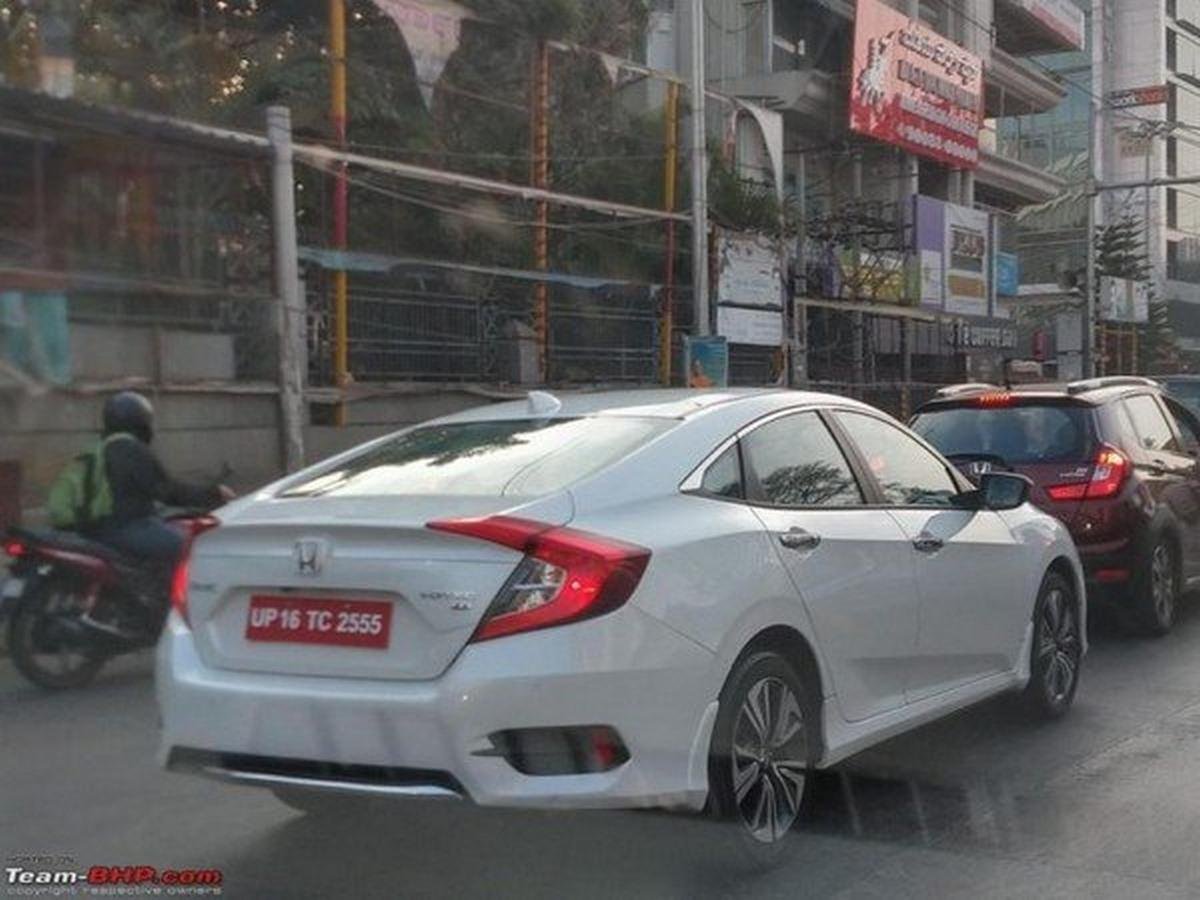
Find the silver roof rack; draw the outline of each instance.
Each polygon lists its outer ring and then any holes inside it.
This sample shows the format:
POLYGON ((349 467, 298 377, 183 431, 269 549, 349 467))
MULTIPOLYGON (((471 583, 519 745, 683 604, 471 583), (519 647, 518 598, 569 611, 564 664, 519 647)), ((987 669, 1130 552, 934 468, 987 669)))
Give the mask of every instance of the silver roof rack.
POLYGON ((1153 379, 1139 376, 1106 376, 1072 382, 1067 387, 1067 393, 1073 395, 1108 387, 1139 386, 1161 387, 1160 383, 1153 379))

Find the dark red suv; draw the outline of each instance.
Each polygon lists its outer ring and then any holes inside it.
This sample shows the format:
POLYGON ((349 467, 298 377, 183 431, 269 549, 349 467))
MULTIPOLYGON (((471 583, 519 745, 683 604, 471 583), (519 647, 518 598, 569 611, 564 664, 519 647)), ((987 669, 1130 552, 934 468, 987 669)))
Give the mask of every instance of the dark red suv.
POLYGON ((1181 592, 1200 578, 1200 420, 1152 379, 1112 376, 1067 384, 1021 386, 1008 389, 985 385, 965 385, 945 389, 917 411, 910 425, 973 479, 991 470, 1019 472, 1034 481, 1031 501, 1064 522, 1075 539, 1087 575, 1090 599, 1110 606, 1131 628, 1158 636, 1171 630, 1181 592))

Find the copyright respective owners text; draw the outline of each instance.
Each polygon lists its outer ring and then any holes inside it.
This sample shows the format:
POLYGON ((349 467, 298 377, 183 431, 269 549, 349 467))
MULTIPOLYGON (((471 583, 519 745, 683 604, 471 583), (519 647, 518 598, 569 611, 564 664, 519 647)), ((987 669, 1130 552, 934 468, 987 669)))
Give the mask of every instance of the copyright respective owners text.
POLYGON ((26 854, 12 856, 5 860, 0 885, 0 895, 5 897, 176 896, 182 897, 219 896, 223 893, 224 881, 222 870, 213 868, 162 868, 141 863, 94 864, 82 865, 70 854, 26 854))

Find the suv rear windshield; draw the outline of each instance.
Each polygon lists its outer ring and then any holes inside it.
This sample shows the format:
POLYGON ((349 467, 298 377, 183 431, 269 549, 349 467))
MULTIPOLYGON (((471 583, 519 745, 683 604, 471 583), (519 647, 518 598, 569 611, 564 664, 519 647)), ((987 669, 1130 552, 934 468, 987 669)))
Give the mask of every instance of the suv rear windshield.
POLYGON ((960 407, 936 408, 917 414, 911 427, 948 457, 994 456, 1009 464, 1031 464, 1086 459, 1089 455, 1092 441, 1089 411, 1081 406, 1042 404, 994 408, 960 407))
POLYGON ((283 492, 282 497, 422 495, 540 496, 555 491, 605 468, 678 423, 673 420, 628 417, 585 417, 526 420, 486 421, 417 427, 323 471, 283 492))

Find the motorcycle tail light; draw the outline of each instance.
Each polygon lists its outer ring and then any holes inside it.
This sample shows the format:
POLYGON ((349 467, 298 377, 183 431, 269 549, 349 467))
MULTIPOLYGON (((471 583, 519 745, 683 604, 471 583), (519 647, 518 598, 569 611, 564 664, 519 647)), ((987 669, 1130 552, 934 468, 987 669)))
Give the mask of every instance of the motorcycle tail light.
POLYGON ((170 598, 171 606, 190 628, 190 622, 188 607, 188 588, 192 547, 196 538, 201 534, 218 526, 220 522, 214 517, 207 516, 185 520, 181 524, 184 530, 184 547, 171 579, 170 598))
POLYGON ((430 529, 486 540, 521 551, 526 555, 488 609, 471 641, 478 642, 513 634, 570 623, 608 613, 624 604, 635 591, 652 553, 646 548, 578 530, 503 515, 479 519, 440 520, 427 524, 430 529))

